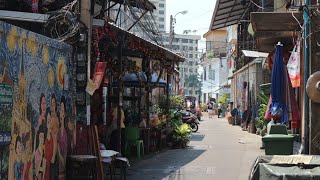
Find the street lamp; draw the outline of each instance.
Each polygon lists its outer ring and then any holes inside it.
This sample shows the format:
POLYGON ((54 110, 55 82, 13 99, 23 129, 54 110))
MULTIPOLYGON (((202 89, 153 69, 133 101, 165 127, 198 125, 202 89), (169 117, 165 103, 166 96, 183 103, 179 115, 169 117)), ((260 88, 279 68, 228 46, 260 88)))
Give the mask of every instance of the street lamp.
POLYGON ((172 44, 174 37, 174 25, 176 22, 176 17, 179 13, 180 14, 184 15, 188 13, 188 11, 186 10, 179 12, 174 15, 174 18, 171 14, 170 19, 170 48, 173 49, 173 45, 172 44))

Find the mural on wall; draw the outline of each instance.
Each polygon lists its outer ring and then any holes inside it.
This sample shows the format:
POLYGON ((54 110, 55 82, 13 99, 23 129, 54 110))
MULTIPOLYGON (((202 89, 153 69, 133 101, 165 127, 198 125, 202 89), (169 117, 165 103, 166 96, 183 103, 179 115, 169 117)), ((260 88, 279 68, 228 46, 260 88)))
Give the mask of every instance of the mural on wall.
POLYGON ((64 78, 70 71, 71 46, 65 44, 17 27, 8 24, 0 21, 0 95, 1 109, 0 116, 1 132, 9 131, 11 134, 11 142, 8 148, 9 159, 3 159, 4 164, 1 168, 2 175, 8 179, 62 179, 65 175, 66 158, 68 151, 71 152, 74 143, 74 137, 75 117, 76 111, 71 90, 65 88, 64 78))

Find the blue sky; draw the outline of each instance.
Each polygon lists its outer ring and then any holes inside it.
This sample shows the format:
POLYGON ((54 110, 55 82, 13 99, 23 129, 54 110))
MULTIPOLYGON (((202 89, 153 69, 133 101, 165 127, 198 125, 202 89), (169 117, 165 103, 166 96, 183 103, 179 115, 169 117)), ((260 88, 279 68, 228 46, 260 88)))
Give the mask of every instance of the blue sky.
MULTIPOLYGON (((169 32, 170 22, 170 15, 174 15, 179 12, 186 10, 189 12, 185 15, 179 14, 176 16, 176 20, 175 33, 178 34, 182 34, 184 30, 197 30, 197 32, 195 33, 190 33, 196 35, 201 35, 201 36, 209 30, 209 27, 216 0, 199 0, 195 1, 191 0, 166 0, 166 9, 167 25, 166 23, 167 32, 169 32)), ((205 47, 204 46, 203 40, 200 45, 199 50, 200 50, 205 47)))

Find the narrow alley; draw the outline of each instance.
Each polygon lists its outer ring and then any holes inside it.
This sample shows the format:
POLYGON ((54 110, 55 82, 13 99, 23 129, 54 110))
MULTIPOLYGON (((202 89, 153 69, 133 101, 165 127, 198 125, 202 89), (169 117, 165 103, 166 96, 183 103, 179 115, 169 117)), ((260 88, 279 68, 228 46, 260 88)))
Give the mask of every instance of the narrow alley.
POLYGON ((233 126, 228 124, 225 118, 217 118, 216 116, 212 119, 208 119, 207 113, 205 114, 199 128, 199 132, 193 133, 188 149, 181 149, 167 150, 156 155, 148 159, 137 162, 137 164, 133 164, 131 168, 129 168, 127 178, 130 180, 139 180, 144 179, 149 180, 154 179, 159 180, 163 179, 174 180, 172 179, 191 180, 197 179, 206 180, 244 180, 248 179, 249 172, 253 163, 257 156, 264 154, 264 151, 259 148, 261 145, 261 136, 242 131, 239 126, 233 126))

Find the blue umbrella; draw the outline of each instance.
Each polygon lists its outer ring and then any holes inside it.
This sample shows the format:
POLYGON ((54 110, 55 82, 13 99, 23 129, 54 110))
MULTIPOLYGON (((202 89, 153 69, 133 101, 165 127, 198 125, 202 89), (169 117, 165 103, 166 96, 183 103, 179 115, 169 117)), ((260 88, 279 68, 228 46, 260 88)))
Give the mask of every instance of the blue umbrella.
POLYGON ((272 69, 271 86, 271 97, 272 99, 269 110, 273 118, 278 120, 279 119, 280 119, 282 124, 287 122, 287 114, 285 92, 286 88, 285 87, 285 73, 284 75, 285 69, 285 65, 283 59, 283 46, 278 43, 275 54, 274 61, 272 69))

